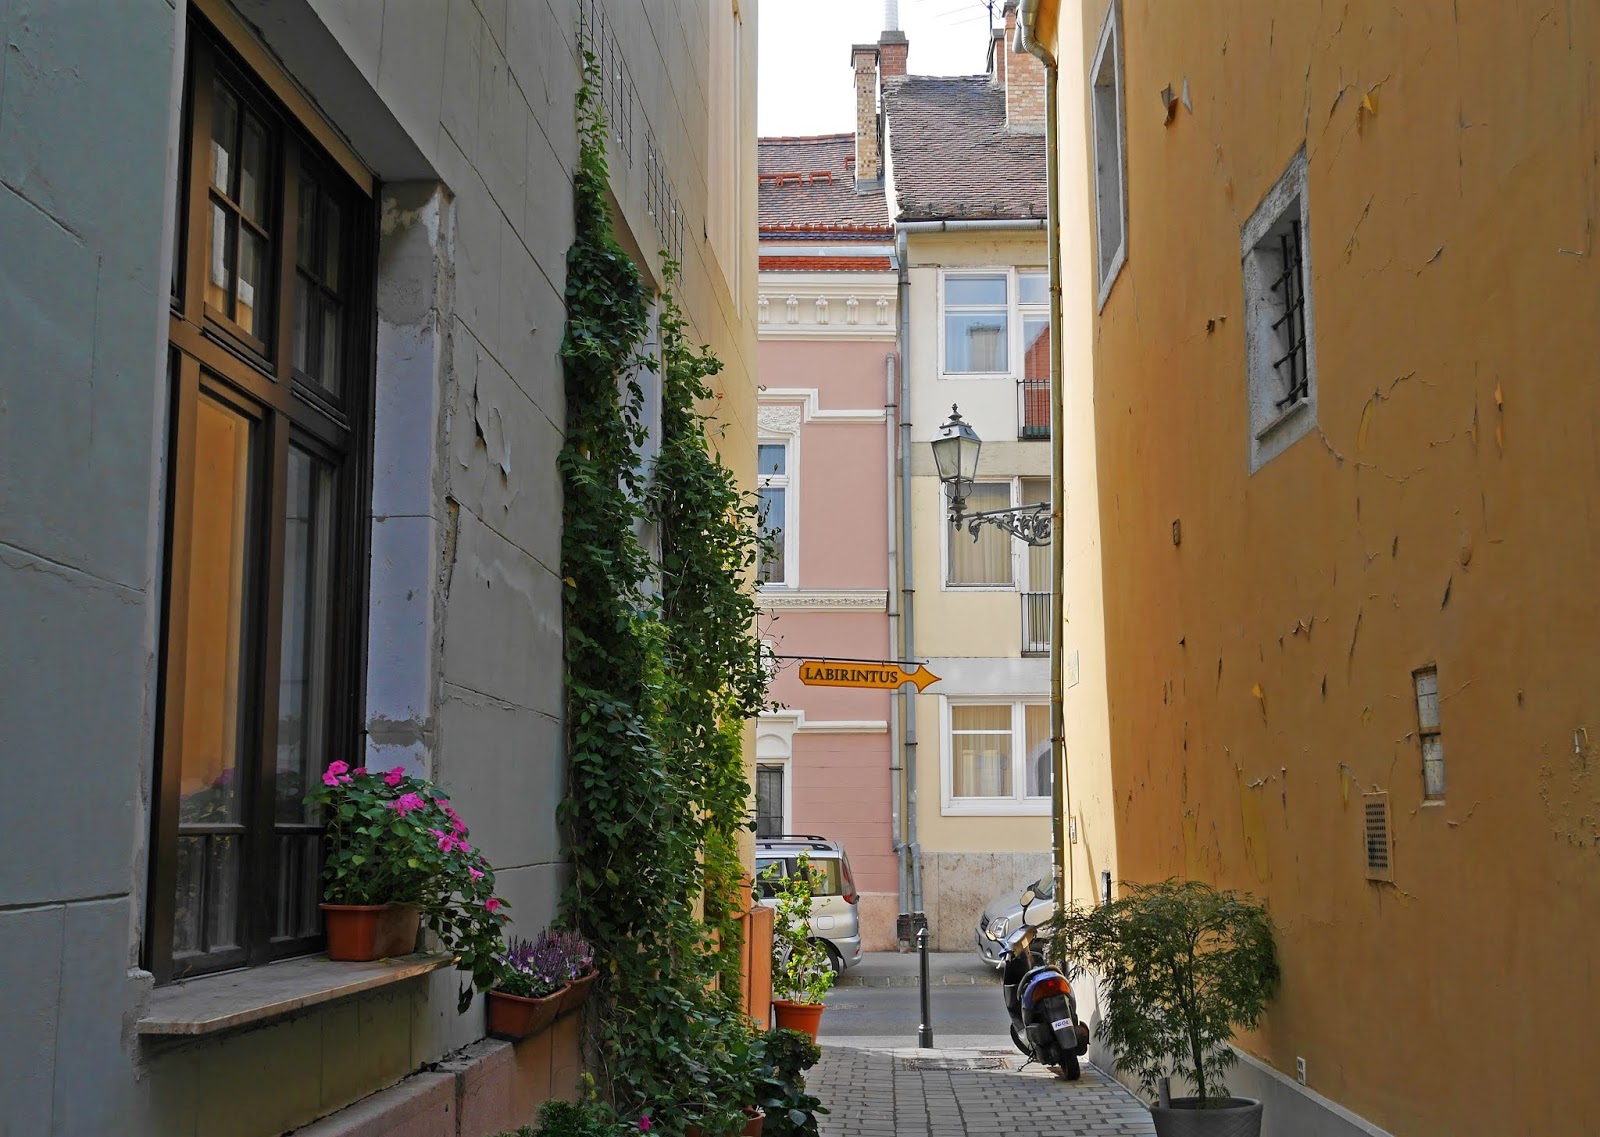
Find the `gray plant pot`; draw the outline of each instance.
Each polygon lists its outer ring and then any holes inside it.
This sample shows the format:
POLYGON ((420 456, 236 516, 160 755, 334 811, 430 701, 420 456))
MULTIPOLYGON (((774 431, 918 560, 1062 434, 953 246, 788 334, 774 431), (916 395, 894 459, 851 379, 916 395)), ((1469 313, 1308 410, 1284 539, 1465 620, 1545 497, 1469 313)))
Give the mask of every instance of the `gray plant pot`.
POLYGON ((1150 1109, 1157 1137, 1260 1137, 1263 1107, 1258 1099, 1229 1097, 1222 1105, 1204 1109, 1198 1108, 1200 1099, 1192 1097, 1172 1097, 1170 1107, 1152 1105, 1150 1109))

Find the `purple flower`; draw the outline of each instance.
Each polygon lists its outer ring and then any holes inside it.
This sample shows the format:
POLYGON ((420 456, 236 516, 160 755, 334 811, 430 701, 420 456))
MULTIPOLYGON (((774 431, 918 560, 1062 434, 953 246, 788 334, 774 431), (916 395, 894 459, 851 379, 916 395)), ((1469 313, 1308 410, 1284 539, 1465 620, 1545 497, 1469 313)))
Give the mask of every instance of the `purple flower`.
POLYGON ((638 1130, 642 1133, 647 1133, 651 1131, 652 1127, 652 1122, 648 1115, 641 1115, 638 1122, 638 1130))

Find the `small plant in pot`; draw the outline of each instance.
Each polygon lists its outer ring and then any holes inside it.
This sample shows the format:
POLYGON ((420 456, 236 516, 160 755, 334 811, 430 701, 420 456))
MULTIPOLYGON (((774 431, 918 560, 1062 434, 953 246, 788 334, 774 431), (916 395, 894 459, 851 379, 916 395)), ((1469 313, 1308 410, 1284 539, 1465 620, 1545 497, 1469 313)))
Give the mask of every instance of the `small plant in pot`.
POLYGON ((796 873, 786 878, 777 875, 777 865, 772 866, 765 874, 775 887, 775 899, 773 1005, 777 1028, 801 1031, 815 1041, 826 996, 835 979, 824 945, 810 936, 810 918, 815 882, 806 856, 802 854, 798 860, 796 873))
POLYGON ((1280 981, 1270 917, 1260 900, 1238 892, 1217 890, 1202 882, 1170 880, 1158 884, 1130 886, 1123 896, 1102 906, 1069 909, 1056 917, 1052 948, 1074 962, 1074 970, 1098 973, 1107 1008, 1099 1032, 1116 1053, 1118 1066, 1134 1075, 1147 1097, 1160 1099, 1167 1078, 1177 1077, 1194 1086, 1195 1096, 1158 1100, 1151 1110, 1158 1137, 1218 1134, 1254 1137, 1260 1133, 1262 1106, 1258 1100, 1230 1096, 1223 1073, 1238 1060, 1229 1043, 1236 1030, 1256 1028, 1280 981))
POLYGON ((471 977, 461 990, 457 1008, 464 1012, 471 1003, 474 989, 487 991, 496 977, 496 959, 503 950, 502 929, 508 918, 506 903, 494 895, 494 875, 484 856, 467 841, 468 829, 442 792, 427 780, 408 775, 401 766, 378 774, 335 760, 305 800, 320 806, 326 825, 324 910, 330 959, 371 960, 414 951, 419 924, 425 924, 455 958, 456 967, 471 977))
POLYGON ((682 1080, 674 1094, 686 1137, 761 1137, 765 1116, 758 1102, 762 1073, 765 1063, 765 1037, 755 1032, 748 1017, 737 1009, 704 1013, 695 1024, 688 1045, 682 1080))
POLYGON ((490 1035, 513 1040, 528 1037, 581 1005, 596 975, 590 945, 576 933, 546 929, 535 941, 513 938, 496 962, 496 979, 488 997, 488 1021, 490 1035))

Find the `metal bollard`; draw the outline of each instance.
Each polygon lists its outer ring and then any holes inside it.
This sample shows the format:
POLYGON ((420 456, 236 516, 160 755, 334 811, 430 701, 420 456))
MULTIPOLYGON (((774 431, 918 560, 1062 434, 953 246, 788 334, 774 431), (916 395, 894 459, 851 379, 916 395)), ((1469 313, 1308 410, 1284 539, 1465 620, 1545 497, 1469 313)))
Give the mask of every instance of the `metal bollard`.
POLYGON ((928 949, 928 928, 924 926, 917 931, 917 944, 919 955, 920 982, 921 1022, 918 1032, 918 1048, 933 1048, 934 1042, 931 1019, 928 949))

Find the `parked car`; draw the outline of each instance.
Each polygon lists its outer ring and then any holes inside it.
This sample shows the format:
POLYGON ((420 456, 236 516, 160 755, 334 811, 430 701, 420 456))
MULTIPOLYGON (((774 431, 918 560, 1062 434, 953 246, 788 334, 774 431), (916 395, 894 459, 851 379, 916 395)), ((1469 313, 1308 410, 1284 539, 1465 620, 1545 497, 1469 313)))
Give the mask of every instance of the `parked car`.
POLYGON ((1019 898, 1024 891, 1031 889, 1036 897, 1027 909, 1028 923, 1041 926, 1052 918, 1055 910, 1053 878, 1048 876, 1031 883, 1000 894, 989 901, 978 918, 976 930, 976 943, 979 954, 986 962, 998 969, 1002 966, 1003 944, 1009 933, 1016 930, 1021 924, 1023 908, 1019 898), (994 939, 990 939, 986 932, 990 927, 995 931, 994 939))
POLYGON ((775 906, 773 885, 763 875, 775 865, 779 876, 790 876, 797 872, 799 855, 806 854, 814 882, 810 933, 826 947, 830 964, 837 976, 861 961, 861 940, 857 893, 846 853, 841 843, 821 836, 785 834, 758 838, 756 850, 756 888, 759 901, 768 906, 775 906))

